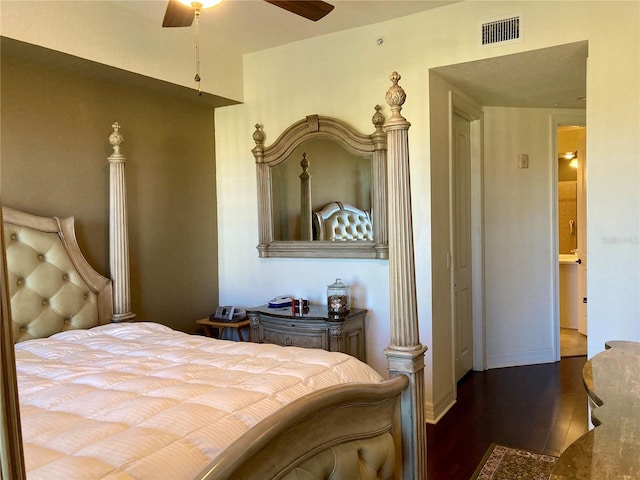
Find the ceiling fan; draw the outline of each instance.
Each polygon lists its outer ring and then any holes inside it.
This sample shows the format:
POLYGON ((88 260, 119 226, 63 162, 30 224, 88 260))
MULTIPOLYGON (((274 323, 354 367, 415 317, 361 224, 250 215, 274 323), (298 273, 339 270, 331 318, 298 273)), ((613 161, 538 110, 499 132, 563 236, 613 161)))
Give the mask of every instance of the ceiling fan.
MULTIPOLYGON (((203 0, 190 2, 190 0, 169 0, 163 21, 162 27, 184 27, 192 25, 194 18, 197 18, 202 8, 214 5, 220 1, 203 0)), ((332 11, 334 6, 326 2, 319 0, 264 0, 267 2, 295 14, 313 21, 318 21, 332 11)))
MULTIPOLYGON (((196 73, 194 79, 198 86, 198 95, 203 94, 200 85, 201 80, 200 73, 200 60, 199 21, 200 14, 202 9, 218 4, 222 0, 169 0, 163 21, 162 27, 184 27, 191 26, 195 19, 196 41, 196 73)), ((333 10, 334 6, 321 0, 264 0, 267 2, 284 9, 290 12, 316 22, 333 10)))

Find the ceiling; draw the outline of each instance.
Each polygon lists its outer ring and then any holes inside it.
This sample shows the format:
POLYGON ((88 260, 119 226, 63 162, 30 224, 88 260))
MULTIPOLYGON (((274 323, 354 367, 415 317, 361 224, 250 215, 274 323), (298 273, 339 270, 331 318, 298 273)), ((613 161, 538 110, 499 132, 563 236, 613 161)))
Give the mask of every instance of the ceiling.
POLYGON ((588 52, 588 43, 584 41, 482 60, 432 69, 482 105, 491 106, 537 108, 562 108, 581 109, 586 108, 586 68, 588 52))
MULTIPOLYGON (((203 10, 200 19, 200 38, 204 49, 215 48, 227 50, 233 55, 241 55, 339 31, 377 23, 437 8, 444 8, 458 1, 402 0, 329 0, 336 8, 317 23, 307 20, 261 0, 224 0, 218 6, 203 10)), ((482 105, 491 106, 545 108, 586 108, 586 66, 589 46, 585 41, 509 55, 498 56, 481 60, 440 67, 431 69, 482 105)), ((162 28, 162 22, 168 0, 129 0, 107 2, 114 22, 126 15, 145 25, 163 32, 162 37, 173 36, 192 41, 195 34, 195 27, 175 28, 162 28)), ((229 100, 211 94, 210 102, 213 107, 229 104, 229 100)), ((104 2, 83 2, 87 9, 104 2)), ((192 95, 191 88, 181 87, 185 96, 192 95)), ((3 49, 9 48, 8 42, 3 42, 3 49)), ((18 56, 25 59, 25 51, 18 56)), ((501 49, 495 49, 497 56, 501 49)), ((58 57, 56 64, 62 63, 58 57)), ((166 84, 167 89, 174 84, 166 84)))
MULTIPOLYGON (((339 31, 381 22, 456 3, 461 0, 446 1, 424 0, 327 0, 336 7, 326 16, 317 22, 311 21, 261 0, 223 0, 220 4, 202 11, 200 18, 200 29, 203 35, 209 34, 213 45, 223 45, 241 54, 253 52, 339 31)), ((131 1, 114 2, 113 6, 140 14, 161 27, 167 4, 167 0, 134 0, 131 1)))
MULTIPOLYGON (((218 6, 203 10, 200 19, 201 38, 208 45, 221 45, 241 55, 339 31, 377 23, 456 3, 456 1, 406 0, 329 0, 336 8, 317 23, 307 20, 261 0, 223 0, 218 6)), ((482 105, 511 107, 552 108, 586 108, 586 60, 588 52, 587 42, 576 43, 433 69, 482 105)), ((113 2, 114 7, 132 12, 161 27, 167 2, 163 0, 134 1, 113 2)))

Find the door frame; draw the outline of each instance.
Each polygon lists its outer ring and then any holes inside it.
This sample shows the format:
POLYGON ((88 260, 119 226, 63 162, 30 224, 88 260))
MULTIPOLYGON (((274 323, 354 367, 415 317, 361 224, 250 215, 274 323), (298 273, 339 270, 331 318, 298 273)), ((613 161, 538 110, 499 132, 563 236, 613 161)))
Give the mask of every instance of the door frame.
MULTIPOLYGON (((453 202, 451 197, 453 193, 452 179, 453 165, 453 115, 457 114, 470 122, 470 152, 471 174, 470 192, 471 204, 471 260, 472 276, 471 280, 472 296, 473 356, 473 370, 478 371, 486 370, 486 339, 485 316, 484 287, 484 217, 482 135, 483 125, 483 116, 482 107, 470 98, 460 92, 449 90, 449 204, 450 208, 449 257, 453 251, 453 213, 452 208, 453 202)), ((453 268, 450 268, 451 280, 451 319, 452 339, 451 352, 453 365, 455 362, 455 312, 453 284, 453 268)), ((452 372, 455 386, 455 367, 452 372)))
POLYGON ((552 261, 555 262, 555 268, 552 269, 552 325, 553 353, 554 361, 561 361, 560 338, 560 316, 559 293, 560 286, 559 277, 559 243, 558 236, 559 234, 558 223, 559 214, 558 209, 558 135, 557 131, 559 126, 579 126, 586 127, 586 111, 580 111, 575 113, 554 113, 550 115, 550 156, 552 176, 552 184, 554 188, 551 188, 552 196, 552 237, 551 241, 552 249, 552 261))

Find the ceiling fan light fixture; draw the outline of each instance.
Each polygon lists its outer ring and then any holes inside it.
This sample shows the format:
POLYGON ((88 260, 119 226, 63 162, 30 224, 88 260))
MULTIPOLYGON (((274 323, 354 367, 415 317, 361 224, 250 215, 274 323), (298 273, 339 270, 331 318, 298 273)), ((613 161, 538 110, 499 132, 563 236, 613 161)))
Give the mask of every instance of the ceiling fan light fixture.
POLYGON ((209 8, 218 4, 223 0, 202 0, 198 1, 184 0, 177 0, 181 3, 189 7, 191 7, 197 10, 209 8))

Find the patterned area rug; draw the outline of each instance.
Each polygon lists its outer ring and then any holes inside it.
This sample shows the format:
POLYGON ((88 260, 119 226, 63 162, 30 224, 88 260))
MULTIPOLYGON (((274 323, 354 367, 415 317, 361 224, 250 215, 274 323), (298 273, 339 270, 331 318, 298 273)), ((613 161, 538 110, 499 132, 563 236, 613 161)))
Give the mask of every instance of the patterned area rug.
POLYGON ((483 458, 471 479, 472 480, 548 480, 557 458, 552 456, 538 454, 493 444, 492 444, 483 458))

